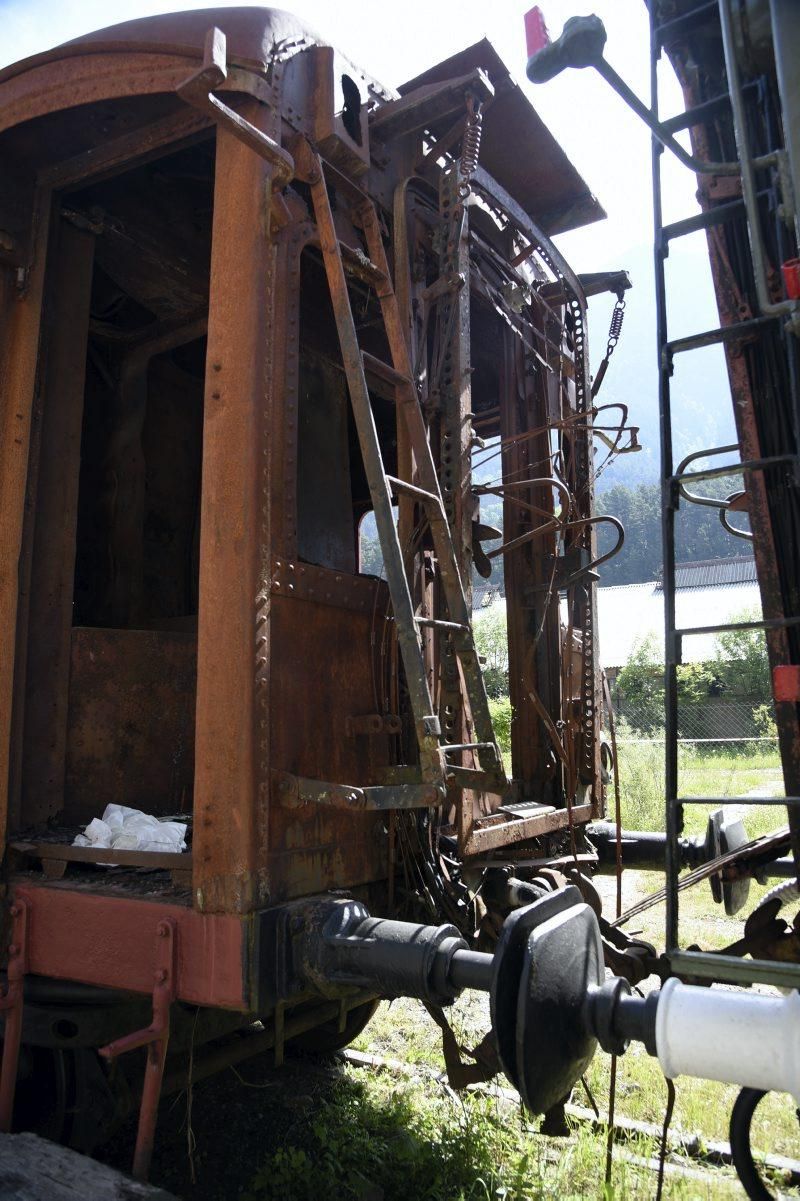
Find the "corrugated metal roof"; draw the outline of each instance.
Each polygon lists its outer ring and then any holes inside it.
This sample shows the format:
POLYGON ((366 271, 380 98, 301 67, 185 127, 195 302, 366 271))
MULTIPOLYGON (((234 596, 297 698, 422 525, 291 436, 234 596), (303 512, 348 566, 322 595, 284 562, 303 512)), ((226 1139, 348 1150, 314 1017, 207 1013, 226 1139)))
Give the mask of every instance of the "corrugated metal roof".
POLYGON ((490 580, 473 586, 472 601, 473 610, 479 610, 487 607, 497 600, 504 597, 503 583, 500 581, 495 582, 490 580))
MULTIPOLYGON (((761 598, 752 559, 746 555, 727 560, 714 560, 679 565, 681 569, 700 569, 688 574, 689 583, 679 587, 676 593, 676 626, 684 628, 722 624, 735 620, 744 612, 762 614, 761 598), (716 580, 720 582, 698 584, 695 579, 716 580)), ((649 582, 598 588, 598 631, 601 666, 606 669, 620 668, 627 662, 635 647, 651 636, 654 640, 656 654, 663 658, 664 607, 661 581, 649 582)), ((683 643, 683 662, 699 662, 716 658, 716 635, 712 633, 684 638, 683 643)), ((502 595, 493 594, 493 584, 487 583, 476 588, 474 610, 506 605, 502 595)), ((566 622, 567 614, 562 600, 562 619, 566 622)))
MULTIPOLYGON (((707 560, 676 564, 676 588, 681 589, 711 587, 756 582, 755 559, 749 555, 721 559, 707 560)), ((662 584, 660 578, 657 582, 657 586, 660 591, 662 584)))
MULTIPOLYGON (((625 664, 634 648, 650 635, 654 637, 658 654, 663 656, 663 592, 659 583, 648 583, 598 589, 598 629, 601 665, 605 668, 619 668, 625 664)), ((714 625, 734 620, 744 611, 761 613, 761 599, 757 582, 745 582, 720 586, 684 588, 676 592, 676 625, 680 628, 714 625)), ((715 658, 716 634, 704 634, 683 639, 683 657, 685 662, 697 662, 715 658)))

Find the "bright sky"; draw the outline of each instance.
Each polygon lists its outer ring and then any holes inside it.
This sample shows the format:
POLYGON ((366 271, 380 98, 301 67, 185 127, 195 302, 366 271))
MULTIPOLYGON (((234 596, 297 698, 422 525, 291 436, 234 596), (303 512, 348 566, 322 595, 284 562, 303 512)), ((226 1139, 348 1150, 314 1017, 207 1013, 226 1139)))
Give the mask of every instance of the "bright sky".
MULTIPOLYGON (((650 134, 593 70, 570 71, 545 85, 534 87, 525 78, 526 55, 523 16, 533 0, 404 0, 400 3, 370 0, 289 0, 281 6, 290 9, 386 85, 395 86, 486 35, 610 215, 608 221, 559 238, 562 250, 578 272, 637 266, 633 303, 638 307, 638 329, 653 328, 651 263, 650 134)), ((161 12, 202 6, 195 0, 0 0, 0 65, 13 62, 100 27, 161 12)), ((649 99, 649 36, 645 0, 539 0, 553 38, 569 16, 596 11, 609 32, 605 56, 642 98, 649 99)), ((673 251, 670 262, 692 286, 691 320, 695 330, 717 324, 702 234, 673 251)), ((665 220, 685 216, 697 210, 695 178, 665 153, 665 220)), ((605 296, 593 302, 590 323, 593 363, 601 358, 612 300, 605 296)), ((668 66, 662 71, 661 116, 683 109, 678 84, 668 66)), ((655 405, 655 374, 638 386, 643 404, 655 405)), ((615 367, 620 376, 628 353, 623 336, 615 367)), ((675 328, 675 335, 693 331, 675 328)))

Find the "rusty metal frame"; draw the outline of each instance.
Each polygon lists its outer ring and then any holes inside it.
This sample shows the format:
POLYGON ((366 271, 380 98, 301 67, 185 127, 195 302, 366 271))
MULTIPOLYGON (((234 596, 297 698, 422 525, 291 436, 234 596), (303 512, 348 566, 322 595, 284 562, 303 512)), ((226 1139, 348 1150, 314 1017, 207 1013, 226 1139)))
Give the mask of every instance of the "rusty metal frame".
POLYGON ((213 26, 208 31, 205 42, 203 66, 178 85, 175 92, 184 100, 221 125, 267 162, 273 170, 273 187, 278 188, 289 183, 294 175, 294 165, 291 155, 271 136, 213 95, 213 91, 223 85, 227 79, 226 44, 225 34, 217 27, 213 26))
MULTIPOLYGON (((471 235, 458 167, 444 172, 435 217, 448 225, 451 242, 440 255, 421 215, 415 245, 431 271, 413 280, 402 176, 420 149, 407 142, 364 183, 370 161, 366 101, 358 147, 331 104, 333 50, 316 46, 284 75, 278 50, 265 72, 227 67, 224 34, 210 28, 199 67, 197 53, 99 45, 0 78, 0 126, 93 101, 173 93, 187 108, 40 169, 39 198, 49 212, 52 196, 117 174, 213 135, 216 152, 203 428, 193 832, 192 854, 158 857, 15 840, 9 859, 14 934, 9 953, 6 1035, 0 1078, 0 1123, 11 1121, 25 972, 151 996, 152 1021, 99 1051, 110 1063, 128 1052, 147 1051, 133 1172, 146 1177, 153 1145, 174 1001, 246 1014, 268 996, 275 1020, 270 1042, 280 1060, 286 1035, 317 1019, 283 1013, 294 1001, 274 992, 264 934, 281 902, 339 887, 393 894, 395 869, 419 810, 429 810, 433 833, 453 820, 464 856, 497 855, 537 838, 564 846, 566 833, 596 814, 602 799, 596 753, 596 647, 587 639, 581 673, 584 742, 584 776, 594 792, 572 790, 564 756, 547 779, 555 719, 565 714, 558 598, 548 595, 546 636, 528 664, 523 637, 518 647, 530 701, 524 730, 537 745, 523 757, 528 794, 517 785, 513 798, 540 802, 523 817, 492 811, 509 792, 469 623, 472 544, 470 303, 471 235), (370 492, 407 598, 390 613, 385 583, 301 562, 297 537, 301 256, 309 244, 322 251, 370 492), (412 296, 438 317, 450 359, 439 411, 428 428, 411 373, 429 328, 413 321, 412 296), (371 287, 381 310, 381 333, 362 350, 350 305, 348 274, 371 287), (396 407, 398 467, 386 468, 374 426, 369 391, 396 407), (367 681, 377 696, 375 630, 388 645, 380 670, 394 679, 371 710, 367 681), (146 892, 134 888, 126 871, 145 860, 162 874, 146 892), (390 506, 398 495, 402 530, 422 529, 412 551, 397 543, 390 506), (66 873, 69 863, 116 864, 118 872, 85 872, 77 888, 66 873), (408 705, 397 647, 413 638, 404 680, 416 703, 408 705), (20 858, 42 863, 42 882, 16 871, 20 858), (440 738, 438 707, 455 709, 451 728, 440 738), (286 646, 295 638, 305 659, 298 668, 286 646), (416 764, 410 709, 416 721, 422 764, 416 764), (320 669, 328 678, 309 702, 320 669), (425 577, 436 558, 440 582, 425 577), (395 238, 390 268, 386 233, 395 238)), ((518 233, 540 246, 581 326, 586 298, 555 250, 494 182, 478 169, 474 185, 507 213, 510 228, 486 244, 501 264, 518 233)), ((37 308, 29 311, 19 408, 0 409, 0 429, 13 428, 10 413, 31 414, 47 237, 45 226, 23 282, 37 308)), ((593 552, 589 413, 572 441, 581 460, 572 474, 582 489, 573 521, 544 526, 538 536, 564 532, 593 552)), ((548 399, 503 326, 506 408, 546 409, 548 399)), ((13 552, 25 539, 20 525, 26 466, 0 464, 0 542, 13 552)), ((26 633, 27 616, 0 576, 0 629, 26 633)), ((407 116, 425 99, 417 94, 374 118, 373 132, 407 116)), ((552 486, 534 479, 525 495, 546 516, 553 506, 552 486)), ((532 625, 528 597, 521 588, 508 601, 518 625, 532 625)), ((458 108, 463 79, 430 88, 458 108)), ((521 573, 535 590, 551 569, 542 552, 534 572, 521 573)), ((518 542, 505 550, 534 560, 540 550, 518 542)), ((584 378, 586 344, 579 343, 574 364, 584 378)), ((595 612, 590 589, 575 622, 595 612)), ((133 120, 163 109, 134 104, 133 120)), ((38 458, 31 456, 29 484, 35 488, 38 458)), ((443 137, 453 146, 460 132, 454 125, 443 137)))
MULTIPOLYGON (((98 853, 33 840, 15 848, 50 865, 41 884, 11 873, 13 935, 3 1069, 0 1071, 0 1117, 9 1119, 24 971, 153 996, 153 1023, 103 1049, 110 1060, 127 1051, 147 1047, 147 1071, 135 1154, 137 1175, 145 1175, 151 1150, 173 999, 246 1013, 258 984, 252 957, 258 913, 287 896, 383 881, 396 860, 394 811, 441 807, 443 778, 461 792, 459 844, 467 856, 501 849, 553 834, 589 818, 589 804, 553 811, 546 805, 526 818, 482 817, 472 801, 489 779, 500 792, 505 786, 474 650, 464 639, 457 648, 453 692, 477 691, 472 731, 456 728, 443 747, 425 730, 436 769, 436 781, 420 784, 418 767, 384 774, 372 769, 394 759, 370 754, 376 737, 398 737, 399 718, 364 708, 345 714, 353 762, 366 764, 363 775, 343 767, 340 778, 355 785, 322 779, 326 765, 282 762, 273 611, 291 596, 296 604, 295 631, 312 607, 323 638, 339 638, 330 608, 340 609, 342 631, 365 621, 386 600, 386 585, 299 562, 296 539, 300 262, 304 247, 336 248, 376 288, 393 365, 381 367, 369 354, 361 371, 378 375, 398 408, 398 476, 383 476, 388 500, 398 490, 403 522, 421 500, 440 507, 429 517, 441 565, 447 532, 409 357, 410 300, 415 287, 429 308, 438 293, 411 281, 408 256, 393 265, 397 296, 391 284, 378 203, 386 197, 366 193, 344 173, 348 158, 325 164, 304 138, 292 145, 298 149, 298 174, 320 201, 328 183, 348 200, 350 226, 362 230, 369 255, 338 249, 346 204, 309 222, 301 190, 281 192, 295 175, 294 157, 281 144, 305 116, 290 109, 281 85, 282 68, 278 61, 268 81, 253 69, 227 68, 224 41, 216 27, 208 31, 202 65, 198 54, 109 48, 105 44, 0 77, 0 129, 62 109, 117 98, 174 93, 187 108, 41 168, 31 263, 21 277, 10 330, 0 330, 0 348, 15 346, 10 368, 0 352, 0 427, 13 449, 0 462, 0 659, 10 663, 15 632, 23 645, 28 615, 18 606, 15 570, 25 539, 22 528, 26 472, 35 485, 36 461, 28 453, 52 195, 106 178, 210 135, 217 139, 203 431, 196 759, 192 856, 159 857, 159 868, 191 873, 191 896, 125 895, 113 877, 76 889, 60 877, 68 861, 98 862, 98 853), (462 765, 465 751, 486 759, 483 772, 462 765), (384 814, 392 831, 386 847, 384 814)), ((422 673, 432 675, 434 636, 471 637, 460 577, 469 592, 471 499, 469 496, 469 265, 466 224, 443 261, 442 310, 457 311, 456 356, 438 432, 441 467, 453 451, 455 551, 444 569, 449 622, 428 616, 435 606, 410 619, 422 627, 422 673)), ((533 242, 540 234, 514 203, 479 170, 475 179, 508 213, 512 225, 533 242)), ((395 212, 406 216, 397 171, 409 169, 410 154, 374 186, 395 199, 395 212)), ((579 307, 585 305, 579 284, 546 242, 579 307)), ((11 676, 4 671, 0 725, 10 716, 11 676)), ((451 214, 458 203, 455 172, 442 185, 451 214)), ((545 652, 556 691, 560 651, 554 643, 545 652)), ((132 866, 139 861, 129 853, 103 852, 102 861, 132 866)), ((395 255, 409 249, 395 227, 395 255)), ((575 532, 591 540, 588 514, 575 532)), ((348 285, 341 274, 337 296, 343 307, 348 285)), ((0 746, 0 779, 11 751, 0 746)), ((424 573, 409 588, 426 592, 424 573)), ((321 95, 309 87, 310 112, 321 95)), ((18 678, 25 671, 24 654, 17 655, 18 678)), ((276 1020, 275 1042, 280 1045, 282 1014, 276 1020)), ((397 102, 395 118, 412 103, 397 102)))
MULTIPOLYGON (((193 74, 197 73, 197 58, 172 52, 114 51, 87 52, 43 63, 35 62, 20 74, 0 80, 0 132, 28 120, 80 104, 132 96, 175 92, 193 74), (119 68, 124 55, 124 70, 119 68)), ((268 82, 251 70, 236 68, 230 71, 227 79, 217 86, 222 90, 247 94, 269 101, 273 92, 268 82)))
POLYGON ((119 894, 112 885, 90 892, 69 887, 68 881, 41 884, 15 878, 11 883, 11 905, 24 904, 31 933, 27 948, 27 970, 33 974, 146 994, 153 992, 153 932, 160 921, 169 921, 176 927, 180 946, 176 970, 175 998, 193 1004, 248 1013, 251 1004, 250 983, 244 977, 248 923, 238 915, 204 915, 184 903, 119 894))
POLYGON ((288 772, 274 772, 281 804, 293 808, 307 804, 324 805, 352 812, 364 810, 388 811, 432 807, 442 804, 445 799, 444 789, 431 784, 396 784, 384 786, 361 786, 331 783, 294 776, 288 772))
POLYGON ((172 919, 164 919, 156 926, 154 981, 153 985, 152 1020, 147 1028, 122 1037, 99 1049, 100 1056, 112 1063, 122 1054, 146 1047, 146 1061, 133 1163, 133 1176, 144 1181, 148 1175, 154 1141, 159 1099, 161 1091, 170 1030, 170 1007, 176 996, 177 927, 172 919))
POLYGON ((5 1015, 3 1033, 2 1061, 0 1067, 0 1131, 9 1132, 11 1128, 23 1023, 24 995, 24 978, 29 969, 29 906, 25 898, 14 898, 9 910, 12 921, 11 940, 6 949, 8 962, 6 992, 0 999, 0 1009, 5 1015))
POLYGON ((3 456, 0 462, 0 661, 3 665, 0 681, 0 845, 4 845, 18 764, 21 739, 19 706, 12 699, 24 675, 25 662, 20 633, 27 621, 26 604, 19 594, 25 579, 25 499, 28 486, 29 457, 34 419, 35 391, 52 199, 50 188, 37 188, 32 223, 31 262, 20 278, 25 282, 20 291, 12 290, 10 271, 4 274, 8 282, 7 317, 0 331, 0 425, 3 456))
MULTIPOLYGON (((271 515, 269 433, 272 411, 273 365, 269 332, 274 302, 275 248, 270 242, 262 204, 272 191, 273 169, 223 123, 218 127, 203 449, 196 741, 194 849, 194 904, 205 912, 246 912, 264 903, 268 895, 265 875, 269 781, 269 632, 271 545, 271 515)), ((276 115, 253 101, 242 111, 247 120, 274 131, 276 115)))

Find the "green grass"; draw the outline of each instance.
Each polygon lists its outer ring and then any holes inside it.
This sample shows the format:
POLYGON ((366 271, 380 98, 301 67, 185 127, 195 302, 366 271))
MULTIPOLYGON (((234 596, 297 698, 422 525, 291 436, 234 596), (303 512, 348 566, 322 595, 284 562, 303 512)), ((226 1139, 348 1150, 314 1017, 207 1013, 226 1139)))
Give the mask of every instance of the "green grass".
MULTIPOLYGON (((455 1094, 440 1080, 418 1075, 404 1076, 348 1067, 344 1080, 292 1132, 290 1139, 267 1157, 242 1201, 321 1201, 328 1198, 361 1201, 535 1201, 571 1201, 579 1198, 652 1197, 655 1177, 652 1171, 617 1155, 613 1192, 604 1190, 605 1141, 586 1127, 577 1129, 567 1141, 538 1136, 537 1125, 494 1089, 455 1094)), ((707 1185, 670 1178, 664 1194, 676 1198, 735 1196, 730 1174, 722 1174, 707 1185)), ((626 1153, 647 1160, 657 1153, 655 1140, 641 1136, 626 1146, 626 1153)), ((380 1041, 383 1026, 393 1028, 398 1016, 387 1005, 375 1021, 375 1037, 380 1041)), ((439 1069, 434 1031, 430 1031, 430 1062, 439 1069)), ((418 1021, 419 1015, 403 1011, 404 1020, 418 1021)))
MULTIPOLYGON (((458 1100, 430 1076, 378 1077, 357 1073, 377 1103, 386 1095, 410 1098, 415 1114, 423 1113, 429 1137, 436 1140, 439 1122, 460 1120, 460 1113, 468 1112, 474 1136, 484 1151, 470 1151, 468 1174, 475 1166, 475 1154, 489 1156, 479 1171, 482 1182, 494 1181, 495 1192, 469 1191, 463 1178, 458 1177, 460 1191, 420 1193, 432 1197, 603 1197, 605 1137, 580 1124, 567 1142, 538 1135, 538 1119, 528 1119, 517 1109, 496 1099, 493 1107, 478 1101, 479 1093, 460 1094, 458 1100), (493 1123, 503 1118, 505 1138, 497 1143, 493 1123)), ((407 999, 383 1004, 355 1045, 360 1049, 390 1059, 406 1060, 407 1039, 413 1036, 416 1066, 444 1072, 438 1029, 418 1002, 407 999)), ((702 1142, 727 1141, 727 1126, 737 1087, 681 1077, 676 1083, 676 1106, 670 1132, 699 1136, 702 1142)), ((633 1047, 618 1061, 616 1113, 661 1128, 666 1104, 666 1086, 657 1061, 639 1047, 633 1047)), ((793 1158, 799 1156, 798 1124, 790 1097, 770 1095, 758 1109, 753 1128, 756 1149, 793 1158)), ((626 1154, 650 1159, 658 1154, 658 1139, 643 1138, 616 1149, 613 1175, 614 1197, 653 1197, 655 1180, 653 1172, 625 1161, 626 1154)), ((475 1046, 489 1025, 487 999, 466 992, 447 1014, 462 1046, 475 1046)), ((710 1183, 670 1176, 665 1183, 666 1198, 742 1196, 732 1172, 717 1169, 710 1183)), ((598 1051, 586 1076, 588 1085, 602 1113, 608 1113, 610 1057, 598 1051)), ((573 1092, 573 1103, 588 1108, 588 1097, 580 1084, 573 1092)), ((697 1169, 698 1165, 686 1157, 673 1156, 669 1162, 697 1169)), ((397 1195, 389 1189, 385 1198, 397 1195)))
MULTIPOLYGON (((680 744, 678 763, 679 795, 729 797, 744 796, 757 790, 766 795, 780 795, 783 785, 779 753, 772 743, 737 744, 740 749, 700 749, 690 744, 680 744)), ((664 748, 662 744, 646 742, 622 742, 618 747, 622 819, 625 829, 663 830, 665 817, 664 773, 664 748)), ((744 818, 747 831, 754 837, 781 824, 781 812, 767 807, 756 807, 744 818)), ((708 813, 717 806, 685 806, 686 833, 704 833, 708 813)), ((609 809, 614 804, 610 796, 609 809)))

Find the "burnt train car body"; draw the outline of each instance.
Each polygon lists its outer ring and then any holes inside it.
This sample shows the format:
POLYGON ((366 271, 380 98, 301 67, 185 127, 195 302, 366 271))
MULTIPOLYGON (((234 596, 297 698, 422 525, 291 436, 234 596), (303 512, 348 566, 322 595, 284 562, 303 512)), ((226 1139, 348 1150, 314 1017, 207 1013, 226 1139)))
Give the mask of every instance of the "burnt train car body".
POLYGON ((187 1030, 203 1045, 259 1014, 274 1045, 306 1029, 345 1041, 366 1017, 380 988, 316 989, 286 965, 292 905, 336 891, 389 916, 411 916, 413 897, 427 899, 428 914, 468 926, 468 880, 493 859, 559 859, 603 806, 598 734, 600 698, 594 621, 592 442, 584 289, 547 238, 603 213, 487 43, 478 44, 392 94, 286 15, 269 9, 227 9, 146 19, 95 34, 0 72, 0 819, 4 832, 9 951, 0 1116, 8 1129, 18 1065, 17 1122, 24 1124, 26 1097, 51 1072, 49 1129, 88 1147, 116 1112, 101 1059, 147 1047, 138 1168, 145 1170, 168 1041, 180 1053, 187 1030), (469 626, 470 576, 481 546, 480 493, 503 497, 510 656, 512 778, 506 781, 469 626), (111 801, 190 821, 191 851, 169 854, 73 847, 73 836, 111 801), (476 438, 502 438, 496 481, 473 487, 469 461, 476 438), (359 523, 372 512, 380 535, 385 579, 359 569, 359 523), (79 1121, 73 1102, 81 1086, 97 1106, 79 1121))

